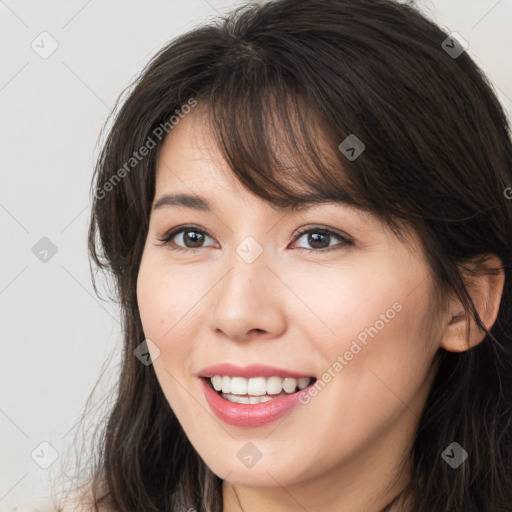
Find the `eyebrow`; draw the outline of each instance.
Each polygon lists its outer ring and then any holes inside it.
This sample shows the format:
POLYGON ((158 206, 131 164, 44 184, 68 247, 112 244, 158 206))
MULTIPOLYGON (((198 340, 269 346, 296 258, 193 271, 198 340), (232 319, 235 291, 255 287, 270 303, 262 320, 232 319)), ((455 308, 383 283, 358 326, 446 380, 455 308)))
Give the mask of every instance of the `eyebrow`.
MULTIPOLYGON (((208 199, 194 194, 177 193, 175 194, 163 194, 154 204, 152 210, 156 210, 168 206, 173 206, 184 207, 204 212, 213 212, 214 208, 208 199)), ((317 195, 307 195, 300 203, 296 204, 281 206, 272 204, 271 207, 275 210, 282 212, 306 210, 316 205, 335 202, 341 206, 351 206, 349 200, 341 200, 333 201, 317 195)))
POLYGON ((213 208, 209 201, 201 196, 180 193, 178 194, 166 194, 160 197, 153 206, 153 211, 166 206, 178 206, 185 207, 205 212, 209 212, 213 211, 213 208))

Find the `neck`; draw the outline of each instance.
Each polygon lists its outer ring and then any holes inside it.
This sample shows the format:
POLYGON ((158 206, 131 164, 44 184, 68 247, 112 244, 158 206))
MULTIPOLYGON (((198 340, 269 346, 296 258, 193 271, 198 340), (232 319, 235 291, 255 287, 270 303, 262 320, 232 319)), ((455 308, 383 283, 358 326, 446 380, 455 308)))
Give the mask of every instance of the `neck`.
MULTIPOLYGON (((404 408, 400 415, 379 431, 375 432, 365 445, 364 449, 351 454, 334 467, 312 468, 312 477, 306 480, 302 479, 283 483, 286 475, 279 477, 266 470, 270 478, 270 486, 258 487, 250 487, 250 475, 242 474, 237 483, 234 477, 231 482, 223 481, 222 489, 223 497, 223 512, 302 512, 306 510, 310 512, 362 512, 380 512, 396 498, 400 496, 387 512, 412 512, 412 496, 405 499, 400 495, 410 481, 412 468, 410 454, 421 414, 436 371, 433 371, 426 380, 416 399, 410 402, 413 407, 404 408)), ((258 471, 254 468, 249 471, 258 471)))
MULTIPOLYGON (((277 492, 264 492, 271 489, 256 489, 233 485, 224 481, 222 486, 224 504, 223 512, 261 512, 270 510, 291 512, 308 510, 308 512, 338 512, 342 510, 346 512, 360 511, 371 512, 381 512, 390 502, 399 497, 386 512, 412 512, 412 508, 408 507, 400 495, 406 484, 403 484, 399 490, 398 486, 388 492, 372 504, 360 506, 353 505, 340 505, 341 500, 332 500, 329 505, 326 499, 319 500, 313 505, 302 505, 302 493, 298 498, 290 492, 289 488, 280 487, 277 492)), ((344 498, 343 503, 349 500, 344 498)))
MULTIPOLYGON (((345 462, 340 466, 309 481, 282 485, 276 480, 276 487, 257 488, 239 485, 224 481, 222 487, 224 505, 223 512, 262 512, 270 510, 277 512, 302 512, 306 510, 310 512, 361 512, 379 512, 403 491, 410 478, 410 463, 402 465, 403 453, 395 459, 395 464, 385 463, 379 464, 381 455, 388 457, 390 444, 384 444, 387 449, 385 453, 378 453, 375 446, 371 445, 356 460, 345 462)), ((401 500, 400 498, 387 512, 397 512, 401 500)), ((388 443, 399 445, 403 447, 403 441, 388 439, 388 443)), ((400 512, 411 510, 402 507, 400 512)))
MULTIPOLYGON (((404 444, 404 437, 397 435, 396 426, 389 428, 385 434, 381 432, 375 442, 368 444, 364 451, 328 471, 318 475, 312 479, 295 483, 280 484, 274 476, 277 486, 260 488, 234 484, 223 480, 223 512, 262 512, 270 510, 274 512, 338 512, 342 510, 346 512, 379 512, 403 491, 410 478, 411 467, 408 456, 417 420, 409 413, 404 413, 400 420, 404 424, 397 431, 405 434, 408 442, 404 444)), ((387 512, 398 512, 401 498, 387 512)), ((409 508, 400 508, 400 511, 409 511, 409 508)))

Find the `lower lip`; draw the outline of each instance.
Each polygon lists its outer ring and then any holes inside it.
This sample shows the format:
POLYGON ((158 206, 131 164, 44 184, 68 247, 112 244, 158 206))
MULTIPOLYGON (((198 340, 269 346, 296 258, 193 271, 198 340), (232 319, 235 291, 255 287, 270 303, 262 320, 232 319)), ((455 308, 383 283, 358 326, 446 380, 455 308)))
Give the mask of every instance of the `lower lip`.
POLYGON ((295 407, 300 404, 301 397, 307 395, 311 385, 297 392, 257 404, 242 404, 228 401, 223 398, 213 389, 205 378, 200 378, 201 383, 207 401, 211 409, 221 420, 230 425, 244 427, 258 427, 273 422, 285 415, 295 407))

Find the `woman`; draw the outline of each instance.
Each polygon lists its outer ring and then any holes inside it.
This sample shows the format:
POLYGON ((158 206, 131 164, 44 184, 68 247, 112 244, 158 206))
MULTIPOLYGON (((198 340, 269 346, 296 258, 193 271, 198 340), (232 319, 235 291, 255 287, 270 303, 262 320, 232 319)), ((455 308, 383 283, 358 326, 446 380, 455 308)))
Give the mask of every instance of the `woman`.
POLYGON ((512 510, 512 374, 511 305, 512 205, 505 192, 512 184, 512 149, 507 118, 487 80, 459 43, 411 7, 386 0, 280 0, 259 6, 245 6, 217 24, 203 25, 169 43, 148 65, 116 115, 95 172, 89 246, 94 263, 113 274, 124 318, 124 356, 115 405, 109 416, 90 494, 94 510, 145 511, 330 511, 499 512, 512 510))

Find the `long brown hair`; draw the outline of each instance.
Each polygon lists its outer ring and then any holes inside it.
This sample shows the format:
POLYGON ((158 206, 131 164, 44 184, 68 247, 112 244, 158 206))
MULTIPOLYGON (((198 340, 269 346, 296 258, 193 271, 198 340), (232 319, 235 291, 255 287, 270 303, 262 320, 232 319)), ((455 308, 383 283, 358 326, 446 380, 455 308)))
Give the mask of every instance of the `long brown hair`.
POLYGON ((92 188, 93 204, 89 235, 90 256, 95 265, 112 277, 123 320, 124 349, 115 402, 106 419, 93 473, 97 495, 94 501, 120 511, 169 511, 194 509, 201 512, 222 512, 222 480, 210 471, 191 445, 164 396, 152 367, 141 364, 133 351, 145 338, 138 311, 136 283, 154 195, 156 158, 166 134, 172 137, 173 122, 169 121, 194 101, 206 107, 218 145, 236 178, 251 192, 275 205, 298 205, 305 199, 342 200, 378 216, 401 237, 404 227, 413 229, 421 239, 434 282, 442 294, 455 294, 487 336, 478 346, 459 354, 440 350, 436 355, 439 365, 411 451, 412 477, 404 496, 410 495, 414 512, 503 512, 512 510, 512 202, 503 191, 512 186, 512 146, 508 120, 488 80, 465 51, 456 57, 443 43, 449 35, 412 7, 386 0, 279 0, 260 5, 243 5, 226 18, 199 27, 171 41, 149 63, 114 116, 96 168, 92 188), (489 332, 481 322, 464 284, 465 262, 490 252, 499 257, 506 277, 498 318, 489 332), (454 470, 441 459, 441 452, 455 440, 469 453, 470 462, 454 470), (358 159, 348 159, 337 146, 352 133, 366 145, 358 159), (287 161, 278 158, 265 129, 273 124, 280 127, 279 149, 286 149, 287 161), (335 158, 327 159, 319 144, 318 130, 334 150, 335 158), (143 146, 152 147, 145 157, 133 157, 143 146))

